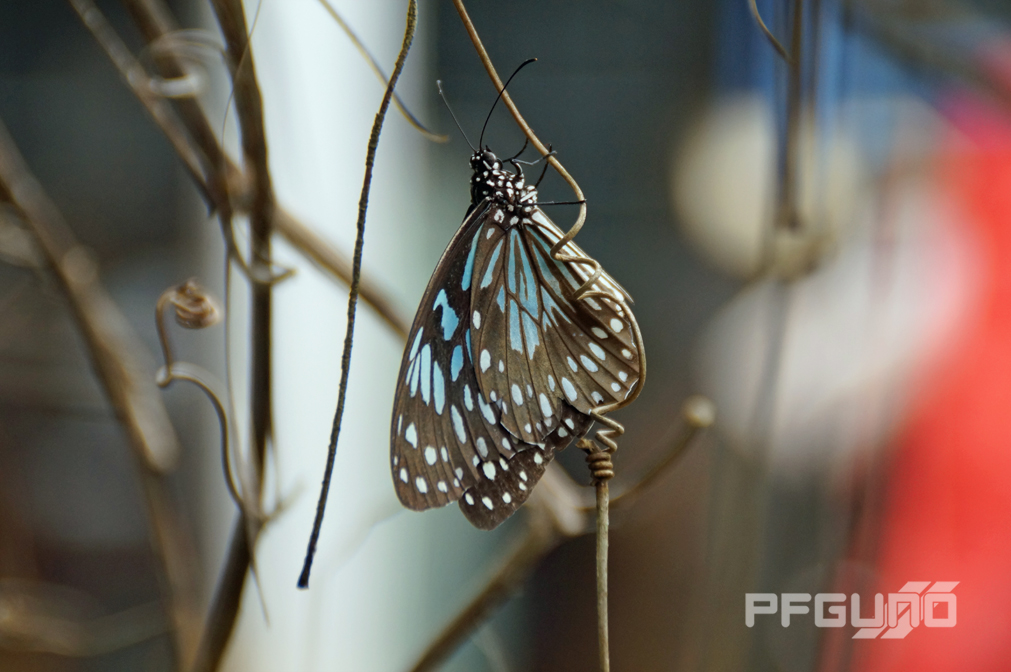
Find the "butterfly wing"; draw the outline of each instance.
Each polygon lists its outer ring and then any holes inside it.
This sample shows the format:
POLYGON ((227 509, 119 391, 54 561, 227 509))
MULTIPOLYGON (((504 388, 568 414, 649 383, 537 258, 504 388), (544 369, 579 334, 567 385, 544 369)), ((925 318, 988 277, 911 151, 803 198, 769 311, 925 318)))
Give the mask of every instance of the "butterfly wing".
POLYGON ((502 429, 499 407, 487 401, 479 387, 471 354, 471 294, 478 242, 493 228, 497 209, 485 202, 473 208, 443 255, 428 285, 411 330, 399 375, 391 427, 391 464, 396 492, 403 505, 419 511, 459 500, 464 513, 475 526, 490 530, 507 518, 522 504, 556 450, 587 431, 590 423, 572 408, 564 414, 570 422, 568 430, 534 443, 522 442, 502 429))
MULTIPOLYGON (((500 409, 502 426, 513 436, 527 443, 541 443, 555 431, 569 406, 586 415, 596 406, 624 399, 638 380, 638 355, 626 313, 628 298, 622 287, 604 273, 592 287, 615 298, 589 297, 574 302, 571 297, 590 275, 589 267, 575 262, 558 262, 550 254, 550 248, 563 234, 539 208, 529 218, 487 227, 476 239, 472 289, 472 360, 477 362, 476 375, 482 393, 500 409)), ((568 243, 561 252, 574 257, 589 258, 575 243, 568 243)))

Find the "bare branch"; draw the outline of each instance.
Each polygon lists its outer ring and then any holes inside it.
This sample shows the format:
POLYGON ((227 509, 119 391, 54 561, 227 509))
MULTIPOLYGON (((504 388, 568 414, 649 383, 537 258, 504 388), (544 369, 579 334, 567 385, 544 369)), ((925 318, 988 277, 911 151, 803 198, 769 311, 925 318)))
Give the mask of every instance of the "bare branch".
MULTIPOLYGON (((379 80, 386 84, 388 80, 379 63, 343 18, 328 0, 318 0, 323 7, 345 33, 348 38, 366 61, 379 80)), ((394 90, 393 102, 408 122, 426 138, 438 143, 446 143, 449 139, 448 135, 438 134, 428 129, 413 115, 394 90)))
MULTIPOLYGON (((240 170, 224 152, 206 115, 195 99, 183 98, 174 101, 180 116, 175 115, 167 101, 153 93, 145 84, 150 80, 140 64, 130 55, 122 41, 103 20, 104 27, 100 34, 93 31, 128 85, 170 140, 211 207, 217 211, 228 248, 234 250, 230 224, 233 205, 228 194, 233 194, 238 207, 246 207, 245 182, 240 170), (199 151, 194 153, 192 142, 199 151)), ((351 285, 351 257, 301 222, 275 202, 273 209, 273 229, 282 236, 298 251, 343 284, 351 285)), ((152 43, 179 29, 178 23, 161 0, 124 0, 144 36, 152 43)), ((406 333, 406 321, 387 294, 366 274, 360 281, 360 295, 397 333, 406 333)), ((170 51, 159 55, 156 62, 165 77, 178 77, 184 73, 183 65, 170 51)), ((98 12, 90 0, 73 0, 93 15, 98 12)))
POLYGON ((372 128, 367 152, 365 175, 359 205, 356 242, 348 307, 346 333, 342 358, 338 400, 334 418, 323 481, 315 518, 302 571, 298 581, 299 588, 307 588, 312 563, 322 523, 339 437, 347 390, 360 279, 366 217, 375 157, 382 128, 395 86, 403 70, 409 50, 414 38, 417 16, 417 0, 409 0, 404 38, 394 69, 372 128))
POLYGON ((517 589, 527 578, 543 557, 560 544, 565 538, 553 520, 528 505, 529 522, 523 536, 505 560, 492 575, 479 593, 445 628, 429 646, 412 668, 410 672, 430 672, 437 669, 466 639, 479 625, 487 620, 517 589))
POLYGON ((122 314, 100 284, 96 266, 90 254, 77 241, 59 211, 30 172, 4 125, 0 121, 0 183, 32 232, 47 263, 67 301, 83 337, 96 374, 117 417, 123 426, 136 459, 140 482, 146 498, 154 548, 164 574, 166 600, 169 606, 179 661, 186 661, 190 651, 197 621, 196 589, 193 547, 173 506, 163 474, 175 461, 179 450, 175 433, 154 381, 153 372, 144 364, 150 357, 122 314))

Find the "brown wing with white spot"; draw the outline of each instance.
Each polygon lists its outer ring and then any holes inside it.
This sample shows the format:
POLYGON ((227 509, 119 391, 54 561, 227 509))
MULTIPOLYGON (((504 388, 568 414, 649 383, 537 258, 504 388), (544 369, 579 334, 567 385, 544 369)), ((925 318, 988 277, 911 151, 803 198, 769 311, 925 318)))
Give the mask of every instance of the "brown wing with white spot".
POLYGON ((459 503, 460 508, 471 523, 481 529, 493 529, 514 513, 526 500, 535 484, 539 481, 556 451, 565 447, 570 441, 583 437, 592 423, 592 419, 563 403, 556 429, 546 438, 544 447, 521 444, 527 446, 508 459, 500 460, 500 467, 493 480, 479 480, 465 492, 459 503))

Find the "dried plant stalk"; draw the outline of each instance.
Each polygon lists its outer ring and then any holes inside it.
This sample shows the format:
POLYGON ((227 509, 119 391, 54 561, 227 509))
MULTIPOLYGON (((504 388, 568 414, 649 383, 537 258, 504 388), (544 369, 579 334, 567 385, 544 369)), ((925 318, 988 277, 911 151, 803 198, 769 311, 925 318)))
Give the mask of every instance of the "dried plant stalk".
POLYGON ((195 555, 192 542, 170 496, 164 473, 174 462, 178 449, 175 433, 154 380, 153 369, 143 363, 152 360, 122 314, 99 282, 97 267, 89 252, 79 244, 57 208, 31 173, 4 125, 0 121, 0 186, 6 197, 20 212, 36 240, 46 262, 65 298, 83 337, 96 374, 119 421, 124 428, 135 458, 139 480, 145 496, 152 533, 152 543, 163 573, 165 598, 170 616, 177 660, 181 663, 188 660, 194 647, 198 619, 195 555))

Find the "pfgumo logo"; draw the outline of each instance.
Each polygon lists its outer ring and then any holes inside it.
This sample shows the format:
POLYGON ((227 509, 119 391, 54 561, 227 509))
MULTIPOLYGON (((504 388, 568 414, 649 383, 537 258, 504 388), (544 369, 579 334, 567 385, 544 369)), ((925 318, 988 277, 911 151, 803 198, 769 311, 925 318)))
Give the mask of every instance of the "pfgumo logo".
MULTIPOLYGON (((858 629, 852 639, 902 639, 921 624, 933 628, 951 628, 957 624, 957 598, 952 592, 959 582, 912 581, 905 584, 900 591, 887 595, 887 611, 885 595, 875 594, 873 618, 861 618, 860 595, 854 592, 849 598, 851 626, 858 629)), ((810 614, 811 593, 784 593, 779 596, 773 593, 746 593, 745 623, 748 628, 754 627, 756 615, 772 615, 780 612, 782 627, 789 627, 792 615, 810 614)), ((814 595, 814 622, 817 627, 843 627, 847 624, 846 609, 847 595, 840 593, 819 593, 814 595)))

